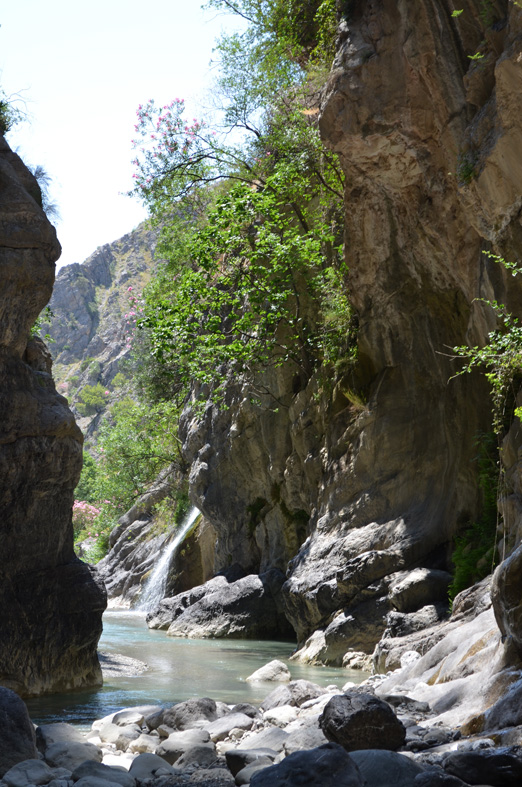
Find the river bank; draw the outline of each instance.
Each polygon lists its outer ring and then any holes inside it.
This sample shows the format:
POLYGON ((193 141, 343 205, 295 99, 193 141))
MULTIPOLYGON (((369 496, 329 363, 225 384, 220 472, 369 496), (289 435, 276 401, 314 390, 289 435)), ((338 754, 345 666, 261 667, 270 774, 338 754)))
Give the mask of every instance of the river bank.
MULTIPOLYGON (((105 688, 114 703, 113 684, 120 680, 121 697, 127 700, 108 713, 92 716, 94 704, 88 709, 94 721, 83 729, 63 722, 39 724, 36 731, 37 750, 32 742, 33 729, 27 715, 25 729, 31 729, 24 757, 19 757, 12 773, 4 767, 0 787, 29 787, 35 783, 58 787, 176 787, 189 783, 210 787, 294 787, 465 787, 469 785, 517 787, 522 781, 522 668, 509 638, 503 637, 495 621, 488 579, 460 594, 454 601, 452 616, 442 624, 398 638, 384 639, 374 658, 382 673, 367 677, 359 673, 358 685, 342 670, 333 671, 346 680, 321 684, 295 676, 296 670, 311 669, 287 659, 287 663, 277 662, 270 680, 238 671, 236 657, 243 651, 248 655, 240 670, 255 657, 259 661, 258 643, 164 639, 169 654, 207 652, 213 659, 203 664, 215 690, 197 693, 196 684, 184 686, 190 697, 169 702, 167 695, 143 704, 128 701, 130 694, 121 688, 155 673, 151 664, 145 670, 127 654, 109 656, 108 667, 116 672, 105 688), (231 695, 227 697, 223 678, 231 668, 236 670, 231 695), (121 676, 128 667, 134 673, 121 676)), ((175 659, 163 685, 176 695, 176 664, 183 673, 183 663, 175 659)), ((153 632, 151 654, 165 666, 161 652, 161 632, 153 632)), ((140 626, 127 646, 139 649, 140 626)), ((129 639, 129 621, 120 621, 124 639, 129 639)), ((331 671, 315 668, 325 681, 331 671)), ((259 643, 268 649, 285 643, 259 643)))
POLYGON ((415 699, 415 689, 408 693, 399 687, 411 673, 411 665, 384 675, 371 676, 358 686, 349 681, 341 687, 323 687, 306 680, 289 680, 285 664, 272 661, 274 681, 254 681, 265 696, 261 703, 227 703, 207 697, 193 698, 171 706, 153 705, 127 707, 93 722, 91 730, 84 732, 65 722, 39 725, 36 730, 34 754, 3 773, 0 787, 31 787, 36 784, 51 787, 179 787, 186 784, 210 787, 290 787, 294 785, 331 787, 464 787, 477 784, 504 787, 519 784, 522 773, 522 749, 518 746, 499 746, 498 733, 464 736, 462 727, 442 723, 437 705, 415 699))

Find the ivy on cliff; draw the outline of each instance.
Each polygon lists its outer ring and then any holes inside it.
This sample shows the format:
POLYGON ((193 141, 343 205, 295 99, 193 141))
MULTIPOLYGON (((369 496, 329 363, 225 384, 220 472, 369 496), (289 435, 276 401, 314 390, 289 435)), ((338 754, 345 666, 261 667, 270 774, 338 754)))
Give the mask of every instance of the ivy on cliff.
MULTIPOLYGON (((499 455, 503 438, 514 417, 522 419, 522 407, 516 407, 516 399, 522 377, 522 328, 518 318, 511 314, 505 305, 496 301, 482 300, 496 316, 497 327, 489 333, 483 346, 458 346, 453 348, 455 355, 465 362, 457 375, 469 373, 475 370, 482 372, 490 385, 492 409, 493 435, 483 436, 479 442, 479 484, 482 495, 482 511, 477 521, 470 524, 464 534, 456 538, 453 562, 455 567, 454 578, 450 591, 451 598, 463 589, 484 576, 498 563, 497 548, 497 536, 500 526, 497 498, 504 485, 503 466, 499 455)), ((521 266, 489 251, 483 251, 484 256, 503 267, 513 276, 522 274, 521 266)))

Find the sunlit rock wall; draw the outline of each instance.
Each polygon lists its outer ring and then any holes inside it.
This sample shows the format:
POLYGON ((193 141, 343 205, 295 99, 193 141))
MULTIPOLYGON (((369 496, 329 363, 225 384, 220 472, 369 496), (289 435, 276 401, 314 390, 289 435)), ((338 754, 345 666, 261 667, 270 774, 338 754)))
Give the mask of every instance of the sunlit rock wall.
POLYGON ((352 3, 339 31, 338 53, 321 101, 320 127, 325 143, 339 154, 346 178, 346 258, 350 271, 350 296, 359 320, 358 367, 352 381, 346 379, 327 397, 317 400, 315 380, 305 385, 288 374, 277 379, 276 400, 257 407, 239 392, 230 392, 229 410, 221 411, 209 404, 202 418, 187 410, 184 420, 185 452, 192 464, 191 482, 195 502, 217 528, 222 560, 240 560, 255 568, 279 565, 291 558, 285 592, 287 613, 302 645, 313 634, 302 654, 305 659, 340 662, 346 650, 371 652, 386 626, 386 614, 392 609, 409 615, 427 604, 445 603, 453 536, 476 517, 481 500, 477 484, 477 437, 491 428, 487 385, 477 376, 452 378, 459 367, 451 349, 457 344, 480 344, 496 323, 492 310, 480 299, 505 299, 512 310, 520 310, 522 292, 517 280, 481 252, 489 250, 508 259, 522 261, 522 136, 522 10, 512 2, 462 1, 462 13, 454 17, 449 3, 368 0, 352 3), (348 389, 354 382, 363 402, 354 405, 348 389))

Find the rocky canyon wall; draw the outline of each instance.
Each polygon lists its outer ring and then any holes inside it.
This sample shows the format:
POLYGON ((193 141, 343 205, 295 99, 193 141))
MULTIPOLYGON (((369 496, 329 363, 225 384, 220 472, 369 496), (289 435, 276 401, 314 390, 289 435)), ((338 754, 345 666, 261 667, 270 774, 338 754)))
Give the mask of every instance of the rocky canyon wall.
POLYGON ((481 299, 501 299, 520 314, 522 292, 517 280, 481 252, 488 249, 509 260, 522 260, 522 10, 516 2, 463 0, 458 16, 449 2, 390 0, 352 2, 340 28, 337 57, 321 100, 320 125, 324 142, 340 156, 345 175, 345 253, 350 272, 350 296, 359 320, 357 371, 337 385, 331 395, 318 395, 318 380, 305 381, 282 369, 270 381, 275 397, 254 404, 242 390, 229 390, 227 411, 209 403, 202 418, 188 407, 181 422, 185 454, 190 462, 193 501, 216 527, 218 568, 236 561, 255 572, 274 566, 287 569, 285 605, 305 659, 340 663, 348 650, 371 653, 387 625, 390 611, 413 616, 421 607, 432 622, 445 602, 453 536, 476 516, 481 502, 477 483, 476 436, 491 429, 488 388, 478 376, 453 377, 458 368, 451 347, 482 342, 495 325, 493 312, 481 299))
POLYGON ((25 696, 101 684, 101 672, 95 650, 101 630, 101 615, 105 606, 105 593, 88 566, 74 556, 71 518, 73 492, 81 470, 83 437, 63 397, 55 392, 49 355, 41 340, 28 340, 31 327, 51 296, 56 260, 61 252, 55 232, 39 205, 39 189, 36 181, 2 137, 0 141, 0 334, 0 415, 0 501, 2 544, 0 631, 0 683, 25 696))

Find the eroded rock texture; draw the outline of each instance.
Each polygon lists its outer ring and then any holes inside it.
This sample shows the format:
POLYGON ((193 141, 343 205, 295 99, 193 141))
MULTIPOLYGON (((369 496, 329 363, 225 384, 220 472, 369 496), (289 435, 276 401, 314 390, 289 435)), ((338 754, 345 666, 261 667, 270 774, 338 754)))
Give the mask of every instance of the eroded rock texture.
POLYGON ((455 17, 449 3, 366 0, 346 4, 349 10, 340 27, 337 57, 322 96, 320 126, 325 143, 339 154, 346 177, 346 256, 350 271, 350 295, 359 320, 358 368, 354 379, 341 381, 329 399, 313 400, 317 384, 280 371, 274 389, 278 401, 257 407, 239 392, 230 392, 227 412, 209 406, 201 420, 186 412, 183 427, 194 500, 218 530, 218 563, 237 561, 252 571, 290 562, 285 589, 286 609, 301 645, 313 634, 304 652, 306 659, 339 662, 344 649, 370 653, 385 628, 384 615, 395 609, 407 615, 441 599, 441 572, 449 568, 450 545, 456 532, 475 518, 479 504, 475 436, 490 429, 487 387, 476 377, 451 378, 458 368, 450 349, 458 344, 480 344, 495 325, 494 314, 480 298, 504 300, 515 311, 521 307, 520 283, 482 252, 487 249, 509 260, 522 260, 522 156, 522 10, 515 2, 463 0, 455 17), (407 608, 395 605, 395 590, 417 568, 407 608), (357 407, 346 391, 354 381, 365 402, 357 407))
POLYGON ((0 683, 25 696, 102 683, 96 648, 101 629, 101 614, 105 606, 105 593, 95 580, 90 568, 74 557, 71 517, 73 492, 81 471, 83 439, 64 398, 55 391, 48 352, 40 340, 27 340, 32 325, 50 297, 54 279, 54 263, 60 252, 55 232, 39 206, 39 188, 35 180, 2 138, 0 142, 0 375, 0 501, 2 544, 2 565, 0 571, 0 632, 0 683))

